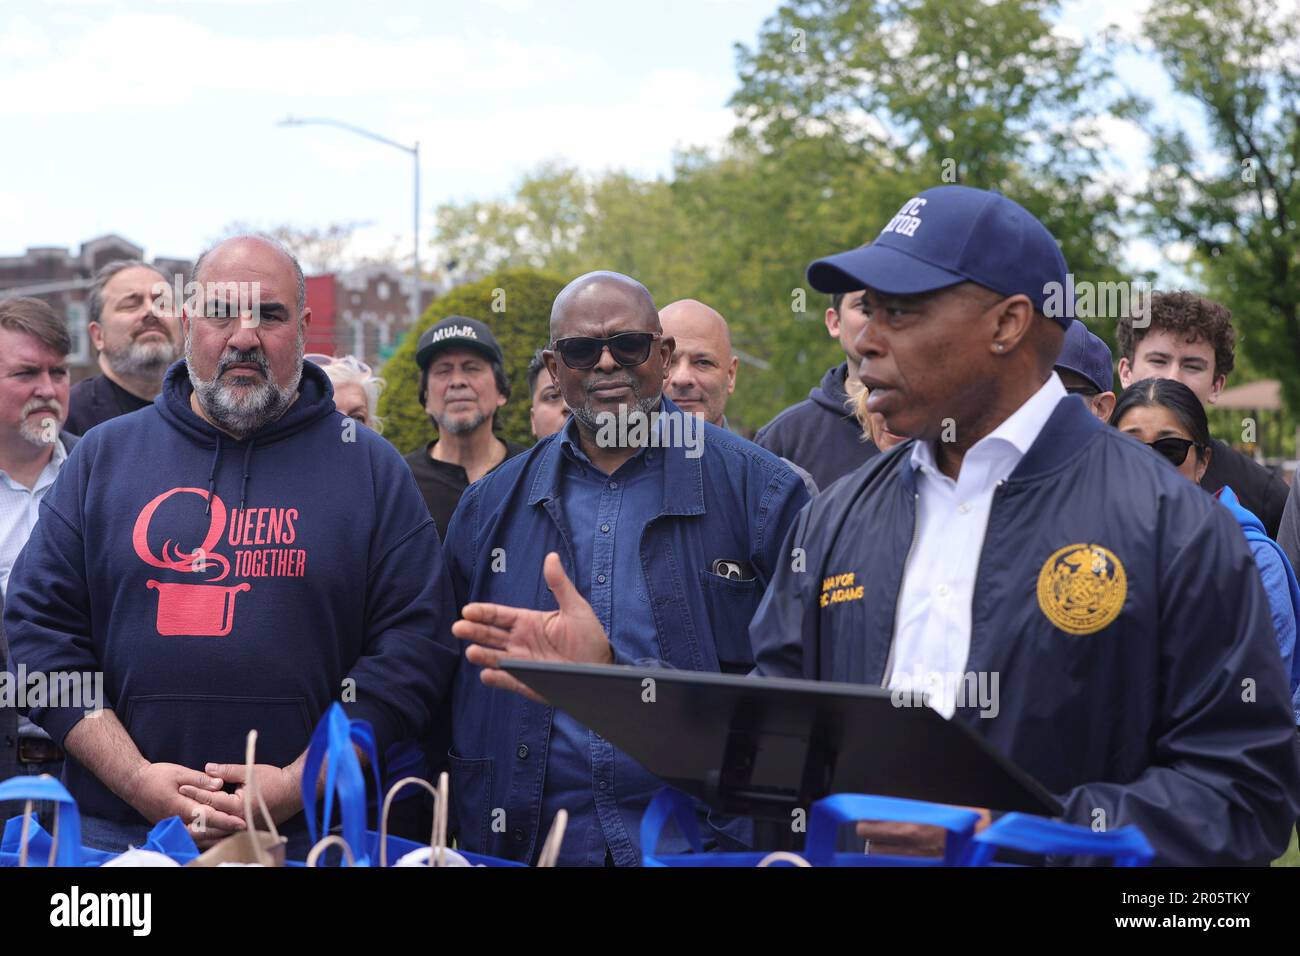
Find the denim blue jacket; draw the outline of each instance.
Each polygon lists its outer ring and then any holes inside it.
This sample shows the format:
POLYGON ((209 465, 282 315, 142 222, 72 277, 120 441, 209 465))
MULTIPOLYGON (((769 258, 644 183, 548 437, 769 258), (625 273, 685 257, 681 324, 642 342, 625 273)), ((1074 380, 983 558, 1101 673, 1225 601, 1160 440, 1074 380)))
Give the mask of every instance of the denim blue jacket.
MULTIPOLYGON (((664 448, 663 507, 646 525, 640 541, 641 570, 657 633, 659 661, 680 670, 748 672, 754 664, 746 629, 783 555, 783 540, 809 498, 803 482, 774 456, 747 440, 706 424, 701 454, 693 458, 686 447, 664 448), (713 562, 720 558, 749 562, 755 575, 748 581, 729 580, 711 572, 713 562)), ((453 688, 451 771, 452 818, 461 846, 472 851, 529 862, 535 857, 545 833, 539 833, 552 709, 482 685, 478 668, 462 659, 453 688)), ((557 608, 540 572, 546 553, 556 551, 573 578, 574 549, 564 530, 559 440, 554 435, 495 469, 467 490, 452 518, 444 550, 460 604, 482 601, 546 610, 557 608)), ((612 840, 609 849, 616 863, 633 864, 641 859, 637 829, 630 827, 625 840, 612 840)), ((597 811, 608 813, 618 808, 621 797, 617 780, 609 792, 597 792, 597 811)), ((664 411, 678 411, 666 398, 664 411)), ((587 582, 574 582, 585 593, 587 582)))

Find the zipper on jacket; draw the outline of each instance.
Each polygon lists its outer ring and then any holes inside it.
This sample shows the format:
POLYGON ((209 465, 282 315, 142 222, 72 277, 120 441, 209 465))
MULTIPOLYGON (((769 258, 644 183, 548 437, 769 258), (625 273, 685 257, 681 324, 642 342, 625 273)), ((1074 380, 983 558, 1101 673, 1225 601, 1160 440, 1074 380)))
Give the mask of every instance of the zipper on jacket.
POLYGON ((882 678, 881 687, 886 687, 891 673, 896 646, 898 606, 901 601, 902 592, 908 570, 908 566, 919 536, 919 490, 914 493, 914 508, 913 531, 908 550, 905 556, 903 576, 900 580, 899 593, 896 600, 891 631, 891 640, 889 652, 882 678))

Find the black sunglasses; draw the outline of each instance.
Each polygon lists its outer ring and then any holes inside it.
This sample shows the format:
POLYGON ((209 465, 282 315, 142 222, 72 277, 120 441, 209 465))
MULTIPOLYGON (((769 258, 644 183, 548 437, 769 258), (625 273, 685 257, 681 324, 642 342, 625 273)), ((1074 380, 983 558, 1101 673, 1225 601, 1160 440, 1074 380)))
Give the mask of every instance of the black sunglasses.
POLYGON ((1067 394, 1080 396, 1086 399, 1096 396, 1100 394, 1099 390, 1090 386, 1072 386, 1066 388, 1067 394))
POLYGON ((552 347, 567 367, 577 370, 591 369, 598 364, 605 348, 609 349, 611 356, 619 367, 632 367, 641 365, 648 360, 654 342, 660 339, 662 335, 642 332, 626 332, 605 338, 600 338, 581 336, 569 337, 555 341, 552 347))
POLYGON ((1200 449, 1201 445, 1192 440, 1170 436, 1146 444, 1169 461, 1175 466, 1181 466, 1186 460, 1189 450, 1193 447, 1200 449))

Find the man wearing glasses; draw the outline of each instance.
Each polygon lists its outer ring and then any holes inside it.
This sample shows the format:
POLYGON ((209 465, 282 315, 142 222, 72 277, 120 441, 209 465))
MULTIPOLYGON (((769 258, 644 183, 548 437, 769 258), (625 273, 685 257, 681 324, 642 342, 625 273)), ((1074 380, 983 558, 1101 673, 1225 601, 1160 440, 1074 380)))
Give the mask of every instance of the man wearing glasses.
MULTIPOLYGON (((746 672, 755 659, 745 630, 778 566, 796 559, 782 550, 782 540, 808 497, 802 481, 778 459, 752 443, 683 412, 662 394, 674 343, 662 330, 655 304, 642 284, 617 273, 595 272, 577 278, 562 290, 552 307, 550 346, 542 355, 573 416, 557 435, 499 466, 467 490, 451 522, 445 548, 458 601, 507 604, 551 612, 559 606, 551 589, 567 574, 609 638, 610 660, 662 662, 679 670, 746 672)), ((639 860, 639 815, 662 783, 584 726, 544 705, 482 684, 478 667, 464 661, 453 686, 452 794, 461 847, 530 862, 559 808, 570 814, 560 863, 575 865, 635 865, 639 860)), ((702 829, 719 841, 747 839, 740 823, 711 819, 702 829)))
POLYGON ((67 751, 64 781, 81 809, 81 841, 107 851, 142 845, 151 824, 178 814, 203 848, 254 823, 243 818, 245 734, 256 728, 259 787, 294 856, 309 849, 300 788, 311 729, 334 700, 371 725, 380 751, 426 732, 459 660, 447 631, 453 597, 434 525, 399 454, 369 428, 345 430, 322 369, 302 360, 310 315, 301 266, 281 245, 258 236, 225 240, 199 258, 193 275, 205 293, 182 316, 185 359, 171 366, 155 405, 96 426, 77 444, 41 505, 40 517, 7 582, 4 625, 15 663, 31 673, 101 675, 103 696, 63 695, 31 707, 31 718, 67 751), (235 289, 259 289, 256 309, 226 298, 235 289))

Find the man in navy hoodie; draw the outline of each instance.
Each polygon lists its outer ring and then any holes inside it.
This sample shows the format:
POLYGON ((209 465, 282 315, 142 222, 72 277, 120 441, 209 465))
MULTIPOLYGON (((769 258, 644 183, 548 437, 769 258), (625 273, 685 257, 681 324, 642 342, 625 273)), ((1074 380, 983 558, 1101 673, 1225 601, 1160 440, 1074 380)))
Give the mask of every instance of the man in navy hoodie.
POLYGON ((447 634, 453 602, 434 525, 401 455, 382 439, 336 412, 329 381, 302 356, 309 313, 301 269, 287 250, 259 237, 230 239, 201 256, 193 274, 206 293, 187 305, 183 319, 186 359, 171 366, 154 406, 102 424, 76 447, 42 506, 41 520, 11 574, 4 620, 14 659, 30 672, 103 672, 105 710, 88 714, 72 700, 31 707, 31 717, 68 751, 65 782, 81 808, 84 843, 110 850, 141 843, 151 823, 179 814, 202 847, 242 828, 243 751, 248 730, 258 730, 257 775, 272 815, 301 849, 301 765, 313 726, 333 700, 373 725, 380 753, 393 741, 419 737, 458 660, 447 634))
POLYGON ((828 334, 840 342, 845 354, 845 361, 827 370, 818 386, 811 390, 808 398, 782 411, 755 434, 755 442, 773 453, 797 465, 811 475, 820 490, 880 453, 874 444, 863 436, 862 428, 849 404, 849 390, 859 388, 858 373, 860 358, 852 345, 867 321, 863 309, 864 289, 834 295, 824 317, 828 334))

